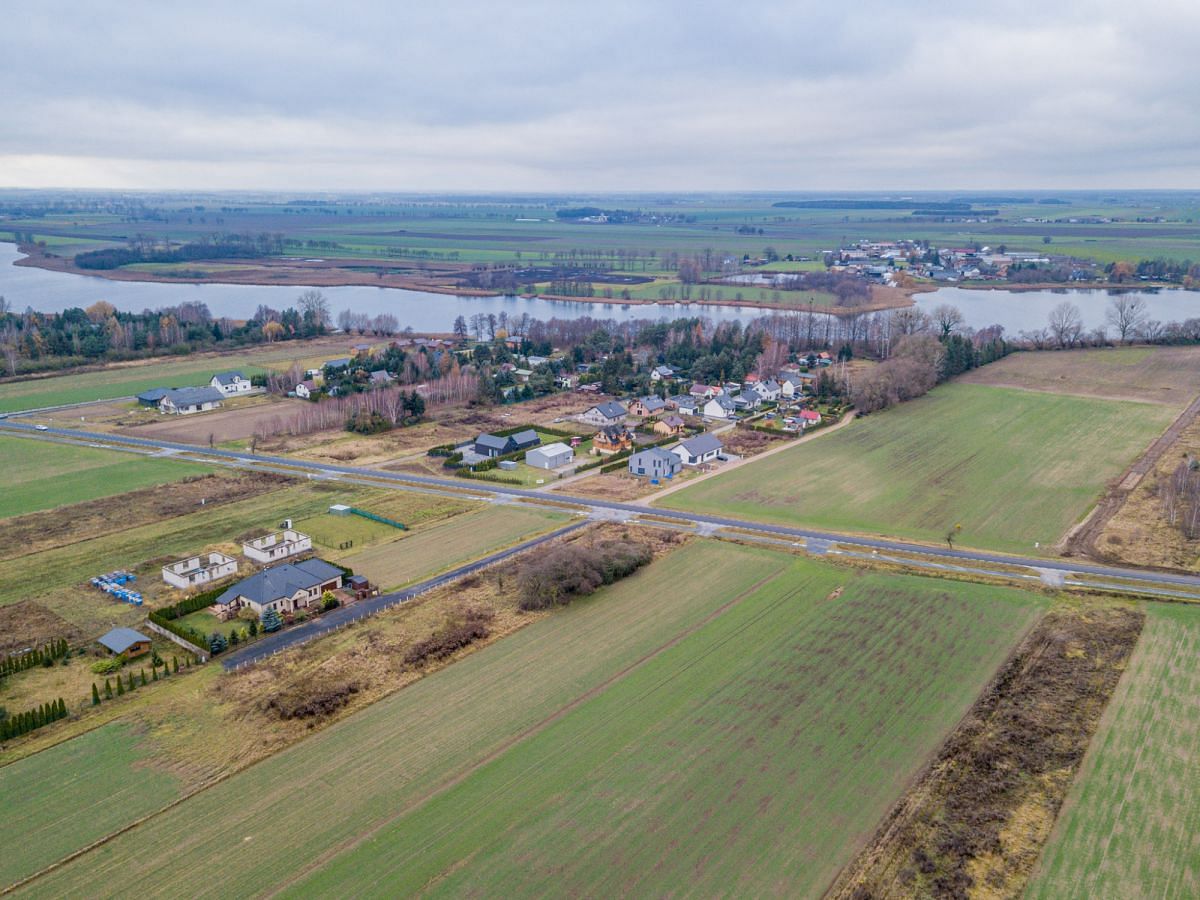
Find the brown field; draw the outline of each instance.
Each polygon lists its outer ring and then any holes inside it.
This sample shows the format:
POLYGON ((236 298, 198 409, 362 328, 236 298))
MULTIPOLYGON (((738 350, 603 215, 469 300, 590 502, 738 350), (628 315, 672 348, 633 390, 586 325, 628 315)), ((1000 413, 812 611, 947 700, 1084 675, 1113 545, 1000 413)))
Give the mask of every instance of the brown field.
POLYGON ((1159 403, 1182 409, 1195 398, 1200 380, 1200 347, 1134 347, 1061 351, 1019 352, 959 377, 958 381, 1064 394, 1159 403))
POLYGON ((44 644, 55 639, 66 638, 73 644, 82 637, 82 632, 62 618, 30 599, 18 603, 0 607, 0 656, 44 644))
POLYGON ((594 474, 556 489, 555 493, 591 498, 624 502, 648 496, 661 489, 656 486, 650 485, 648 479, 638 479, 625 472, 618 472, 594 474))
POLYGON ((288 420, 307 401, 291 398, 261 396, 237 401, 222 410, 187 416, 168 416, 152 413, 153 418, 143 415, 136 430, 128 432, 139 438, 194 444, 208 446, 210 435, 215 445, 231 441, 245 441, 262 428, 269 427, 278 419, 288 420))
POLYGON ((1133 606, 1058 607, 1045 616, 1017 649, 941 749, 934 763, 885 819, 874 839, 840 877, 829 894, 841 898, 1019 896, 1028 880, 1091 739, 1142 630, 1145 614, 1133 606))

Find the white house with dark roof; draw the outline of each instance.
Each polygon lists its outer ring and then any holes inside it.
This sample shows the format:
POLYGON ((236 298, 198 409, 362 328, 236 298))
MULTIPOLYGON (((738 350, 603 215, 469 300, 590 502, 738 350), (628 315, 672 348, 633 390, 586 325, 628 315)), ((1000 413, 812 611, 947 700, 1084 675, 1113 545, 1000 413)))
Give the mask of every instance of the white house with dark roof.
POLYGON ((226 397, 249 393, 252 389, 251 381, 240 372, 232 371, 233 372, 220 373, 213 376, 210 382, 211 387, 219 391, 226 397))
POLYGON ((628 414, 627 408, 617 401, 607 401, 591 407, 576 418, 582 423, 602 427, 624 423, 628 414))
POLYGON ((653 479, 671 478, 681 470, 683 463, 680 455, 661 448, 656 447, 636 452, 630 456, 628 464, 629 473, 638 477, 647 477, 653 479))
POLYGON ((782 387, 779 382, 774 379, 766 379, 752 383, 748 392, 751 391, 758 395, 761 400, 767 402, 774 402, 779 400, 782 392, 782 387))
POLYGON ((719 455, 723 448, 721 441, 714 435, 710 433, 702 433, 671 448, 671 452, 677 455, 684 465, 697 466, 715 459, 719 455))
POLYGON ((160 411, 172 414, 184 415, 221 408, 225 394, 211 387, 185 387, 187 388, 169 389, 164 393, 158 404, 160 411))
POLYGON ((705 403, 701 411, 705 417, 724 419, 728 418, 735 414, 737 410, 737 405, 731 397, 723 393, 712 398, 705 403))
POLYGON ((319 605, 324 592, 341 588, 343 574, 342 570, 320 559, 310 559, 295 563, 285 563, 265 569, 235 584, 220 595, 213 604, 218 615, 224 619, 234 617, 242 608, 249 608, 260 616, 269 608, 281 613, 291 613, 297 610, 319 605))
POLYGON ((656 382, 666 380, 674 380, 677 376, 675 369, 668 365, 659 365, 652 370, 649 376, 651 381, 656 382))

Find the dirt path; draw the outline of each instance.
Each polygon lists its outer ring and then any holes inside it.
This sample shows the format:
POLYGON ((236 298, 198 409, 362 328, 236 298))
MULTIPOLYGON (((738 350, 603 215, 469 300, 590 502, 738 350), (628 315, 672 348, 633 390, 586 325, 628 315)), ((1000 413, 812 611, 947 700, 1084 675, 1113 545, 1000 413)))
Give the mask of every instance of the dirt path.
POLYGON ((803 436, 797 439, 788 441, 761 453, 731 461, 712 471, 668 487, 650 495, 631 501, 634 505, 649 506, 655 501, 671 493, 691 487, 705 480, 719 475, 746 464, 760 460, 772 455, 786 451, 806 442, 818 439, 825 435, 832 433, 848 425, 855 417, 855 411, 850 411, 838 423, 803 436))
POLYGON ((1200 396, 1197 396, 1177 418, 1121 476, 1119 480, 1114 481, 1086 519, 1066 533, 1057 548, 1063 556, 1080 556, 1092 559, 1103 559, 1096 551, 1096 542, 1111 519, 1123 505, 1130 494, 1147 474, 1157 465, 1167 451, 1200 415, 1200 396))

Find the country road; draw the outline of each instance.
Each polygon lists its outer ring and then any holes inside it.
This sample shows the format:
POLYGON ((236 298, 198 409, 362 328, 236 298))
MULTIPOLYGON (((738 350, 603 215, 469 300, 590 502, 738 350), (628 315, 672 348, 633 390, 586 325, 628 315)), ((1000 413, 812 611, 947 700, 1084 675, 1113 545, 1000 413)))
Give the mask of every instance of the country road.
POLYGON ((150 451, 187 454, 200 460, 211 459, 248 467, 267 465, 316 476, 366 478, 385 486, 389 482, 402 489, 425 487, 441 491, 446 489, 520 499, 561 509, 566 504, 594 513, 605 512, 630 518, 651 515, 658 519, 711 529, 729 528, 805 541, 812 547, 832 548, 839 546, 891 553, 915 554, 939 560, 1022 567, 1041 573, 1060 573, 1122 580, 1145 586, 1176 585, 1200 591, 1200 576, 1083 563, 1046 558, 1017 556, 964 548, 953 549, 898 540, 783 526, 726 517, 641 506, 636 504, 544 492, 474 479, 465 483, 462 479, 442 478, 219 449, 125 436, 55 428, 40 430, 26 423, 0 420, 0 433, 31 438, 65 439, 91 445, 103 444, 143 448, 150 451))

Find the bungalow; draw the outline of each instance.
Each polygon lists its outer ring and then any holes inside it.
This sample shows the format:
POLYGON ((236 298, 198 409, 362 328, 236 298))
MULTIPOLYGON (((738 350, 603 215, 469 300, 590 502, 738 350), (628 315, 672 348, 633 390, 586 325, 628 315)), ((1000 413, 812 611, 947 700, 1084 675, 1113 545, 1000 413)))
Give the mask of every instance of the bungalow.
POLYGON ((773 379, 755 381, 751 386, 749 392, 755 393, 762 401, 769 402, 775 402, 779 400, 782 392, 782 387, 779 382, 773 379))
POLYGON ((567 445, 561 442, 556 442, 528 450, 525 455, 525 461, 527 465, 548 470, 555 469, 571 464, 574 459, 574 451, 567 445))
POLYGON ((210 386, 227 396, 249 393, 252 389, 251 381, 239 371, 215 374, 210 381, 210 386))
POLYGON ((151 647, 151 639, 133 629, 125 627, 111 629, 97 641, 114 655, 124 654, 130 658, 140 656, 150 651, 151 647))
POLYGON ((719 418, 723 419, 731 417, 737 411, 737 406, 732 398, 722 394, 714 397, 707 401, 703 407, 702 411, 704 416, 712 418, 719 418))
POLYGON ((683 464, 679 455, 658 447, 643 450, 633 454, 629 459, 628 468, 629 473, 635 476, 654 479, 671 478, 681 470, 683 464))
POLYGON ((673 408, 682 415, 696 415, 698 409, 703 403, 702 399, 699 400, 688 395, 679 395, 668 398, 667 402, 668 408, 673 408))
POLYGON ((368 378, 368 383, 370 387, 375 388, 387 386, 393 379, 392 375, 384 369, 370 371, 368 378))
POLYGON ((758 394, 751 391, 743 395, 739 395, 732 398, 735 410, 735 412, 744 412, 756 410, 761 406, 761 400, 758 394))
POLYGON ((809 409, 799 411, 799 418, 803 427, 807 428, 818 424, 822 421, 822 417, 818 411, 809 409))
POLYGON ((671 448, 671 452, 678 456, 684 465, 695 466, 708 462, 716 458, 724 447, 716 436, 710 433, 703 433, 671 448))
POLYGON ((667 409, 667 403, 662 399, 653 395, 649 395, 644 397, 638 398, 631 402, 629 408, 629 412, 634 415, 640 417, 647 417, 657 415, 663 412, 667 409))
POLYGON ((527 429, 511 435, 503 436, 494 435, 489 433, 482 433, 475 439, 473 449, 477 455, 488 458, 494 458, 523 450, 527 450, 540 444, 540 438, 533 429, 527 429))
POLYGON ((590 408, 576 418, 582 423, 602 427, 623 424, 629 411, 620 403, 615 401, 606 401, 590 408))
POLYGON ((816 377, 813 373, 781 373, 779 380, 782 398, 789 399, 801 396, 806 388, 811 392, 815 388, 816 377))
POLYGON ((524 368, 515 368, 512 373, 516 381, 523 384, 528 382, 533 373, 532 370, 524 368))
POLYGON ((689 394, 692 398, 708 400, 720 393, 721 393, 721 388, 699 383, 694 383, 689 390, 689 394))
POLYGON ((609 455, 632 449, 633 445, 633 434, 622 425, 611 425, 601 429, 593 438, 593 451, 600 455, 609 455))
POLYGON ((649 377, 652 382, 656 382, 668 380, 674 380, 677 376, 676 370, 672 367, 667 365, 661 365, 654 368, 651 372, 649 377))
POLYGON ((655 423, 653 429, 655 433, 669 436, 681 434, 685 429, 685 424, 682 418, 677 415, 669 415, 655 423))
POLYGON ((168 393, 169 389, 165 388, 153 388, 137 395, 137 399, 140 404, 145 406, 158 407, 163 397, 168 393))
POLYGON ((166 390, 159 403, 159 410, 167 413, 183 415, 214 409, 221 407, 224 395, 219 391, 210 387, 189 387, 166 390))
POLYGON ((319 389, 315 382, 309 378, 300 382, 296 385, 295 392, 296 396, 303 399, 310 399, 319 389))
POLYGON ((211 552, 170 563, 162 567, 162 579, 168 584, 181 589, 186 589, 206 584, 236 573, 237 569, 237 560, 220 552, 211 552))
POLYGON ((579 384, 575 389, 577 393, 588 394, 598 394, 602 393, 602 385, 599 383, 587 383, 585 384, 579 384))
POLYGON ((216 599, 214 606, 219 617, 224 620, 233 617, 243 608, 248 608, 260 616, 267 608, 282 613, 290 613, 300 609, 319 604, 323 593, 340 588, 344 571, 318 558, 294 563, 286 563, 265 569, 229 588, 216 599))
POLYGON ((269 563, 305 552, 312 549, 312 538, 292 529, 286 529, 281 532, 275 532, 244 542, 242 548, 244 555, 255 562, 269 563))

